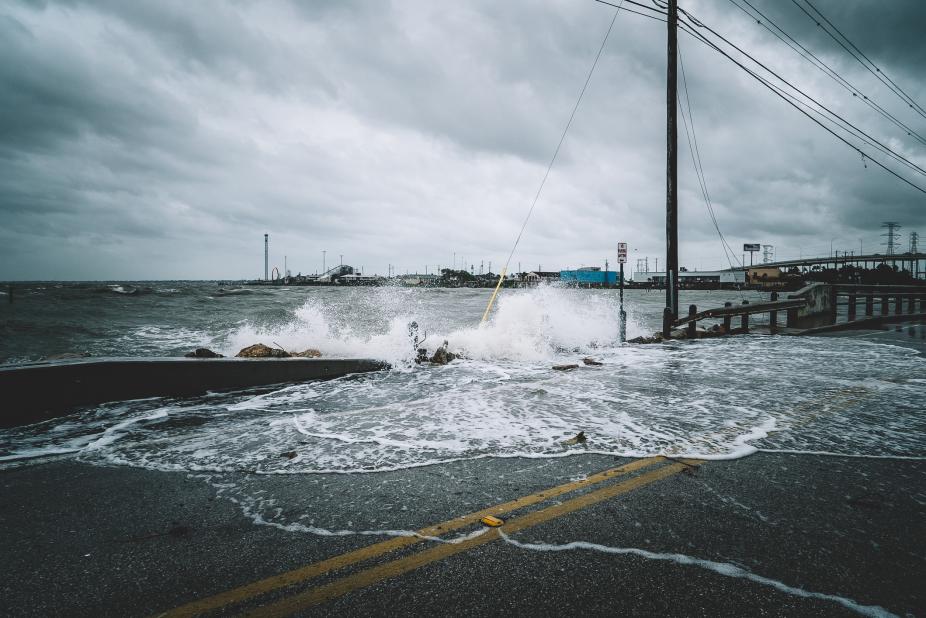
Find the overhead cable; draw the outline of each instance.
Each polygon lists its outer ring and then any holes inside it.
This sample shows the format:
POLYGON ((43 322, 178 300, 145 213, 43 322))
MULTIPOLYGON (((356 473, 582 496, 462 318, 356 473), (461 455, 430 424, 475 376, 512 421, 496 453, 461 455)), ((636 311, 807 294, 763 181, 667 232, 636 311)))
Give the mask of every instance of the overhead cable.
POLYGON ((832 68, 810 50, 799 42, 747 0, 729 0, 734 5, 794 51, 801 56, 847 91, 855 98, 859 99, 887 120, 924 145, 926 145, 926 139, 876 102, 832 68), (752 13, 739 4, 740 1, 750 8, 752 13))
POLYGON ((789 95, 766 79, 734 58, 705 36, 696 30, 696 26, 687 24, 680 21, 680 28, 687 33, 728 59, 782 99, 809 118, 815 123, 861 155, 866 158, 906 184, 926 195, 926 189, 905 178, 876 159, 865 153, 857 146, 853 144, 827 126, 798 105, 793 95, 789 95))
MULTIPOLYGON (((622 11, 646 17, 665 23, 668 20, 655 15, 660 15, 665 16, 665 13, 651 8, 644 5, 639 5, 653 12, 655 14, 645 13, 625 7, 627 6, 622 7, 622 11)), ((621 6, 604 0, 594 0, 595 2, 609 6, 618 8, 621 6)))
MULTIPOLYGON (((607 30, 580 92, 542 179, 510 252, 504 267, 501 271, 499 279, 482 318, 482 323, 486 321, 498 292, 503 282, 512 258, 515 252, 537 203, 542 191, 572 123, 611 33, 617 17, 621 9, 621 5, 618 5, 607 30)), ((622 4, 626 0, 620 0, 622 4)))
POLYGON ((828 114, 836 124, 859 140, 889 156, 913 171, 926 176, 926 170, 895 151, 853 124, 787 80, 750 54, 684 9, 678 9, 684 18, 688 18, 688 25, 698 28, 705 29, 770 74, 790 89, 828 114))
POLYGON ((712 206, 712 202, 708 190, 696 134, 688 89, 684 63, 680 47, 678 47, 678 53, 682 77, 682 82, 686 105, 682 107, 682 102, 679 97, 678 102, 695 171, 710 218, 719 237, 724 254, 732 271, 734 266, 730 256, 735 254, 729 246, 720 228, 712 206), (685 107, 687 107, 687 118, 686 120, 685 107))
POLYGON ((826 28, 817 18, 812 15, 796 0, 791 1, 819 27, 823 30, 848 53, 911 108, 926 119, 926 110, 915 101, 888 76, 830 21, 808 0, 803 1, 831 28, 826 28))

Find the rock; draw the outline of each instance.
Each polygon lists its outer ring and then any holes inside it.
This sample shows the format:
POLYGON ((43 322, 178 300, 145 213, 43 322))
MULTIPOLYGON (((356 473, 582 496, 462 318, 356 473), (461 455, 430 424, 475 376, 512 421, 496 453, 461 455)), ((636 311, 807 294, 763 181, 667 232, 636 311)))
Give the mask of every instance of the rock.
POLYGON ((722 336, 726 334, 722 326, 714 325, 714 327, 709 330, 698 330, 698 334, 699 338, 705 338, 718 337, 722 336))
POLYGON ((639 344, 646 344, 659 343, 663 341, 661 333, 657 333, 650 337, 642 336, 634 338, 628 341, 628 343, 639 344))
POLYGON ((562 364, 560 365, 556 365, 552 366, 552 370, 563 371, 567 371, 572 370, 578 368, 578 364, 562 364))
POLYGON ((297 452, 295 451, 289 451, 281 453, 281 457, 284 457, 288 459, 293 459, 297 456, 297 452))
POLYGON ((222 358, 223 355, 212 351, 206 348, 198 348, 194 351, 186 354, 185 357, 190 358, 222 358))
POLYGON ((319 350, 310 348, 300 352, 293 353, 290 355, 294 357, 309 358, 317 358, 322 356, 322 354, 319 350))
POLYGON ((428 361, 428 356, 426 348, 418 348, 416 357, 415 362, 419 364, 428 361))
POLYGON ((603 363, 594 359, 590 357, 587 357, 582 359, 582 361, 585 365, 590 366, 601 366, 604 364, 603 363))
POLYGON ((576 436, 570 439, 566 440, 561 444, 566 445, 573 445, 581 443, 586 443, 587 439, 584 433, 584 431, 580 431, 576 436))
POLYGON ((457 358, 456 355, 448 351, 448 342, 444 341, 443 345, 436 350, 434 354, 430 359, 431 363, 442 365, 445 365, 457 358))
POLYGON ((290 354, 284 350, 275 348, 271 348, 263 344, 259 343, 254 345, 246 347, 239 352, 235 357, 250 358, 285 358, 290 357, 290 354))

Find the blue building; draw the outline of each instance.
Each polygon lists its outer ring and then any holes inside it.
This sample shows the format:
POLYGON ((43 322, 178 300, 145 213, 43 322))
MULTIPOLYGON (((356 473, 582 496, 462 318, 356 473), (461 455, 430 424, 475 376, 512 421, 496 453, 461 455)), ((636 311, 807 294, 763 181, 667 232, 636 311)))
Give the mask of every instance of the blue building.
POLYGON ((580 285, 617 285, 618 281, 618 273, 615 271, 603 271, 597 267, 588 267, 575 270, 564 270, 560 271, 560 282, 569 283, 580 285))

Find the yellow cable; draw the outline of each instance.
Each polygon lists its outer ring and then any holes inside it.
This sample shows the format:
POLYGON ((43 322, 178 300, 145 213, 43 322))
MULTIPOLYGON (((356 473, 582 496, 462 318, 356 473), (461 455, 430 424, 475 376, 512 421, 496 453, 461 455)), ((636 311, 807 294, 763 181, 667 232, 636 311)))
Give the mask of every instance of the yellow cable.
POLYGON ((502 270, 497 284, 489 301, 486 309, 482 318, 481 323, 485 323, 487 319, 496 297, 503 282, 506 274, 506 267, 502 269, 502 270))

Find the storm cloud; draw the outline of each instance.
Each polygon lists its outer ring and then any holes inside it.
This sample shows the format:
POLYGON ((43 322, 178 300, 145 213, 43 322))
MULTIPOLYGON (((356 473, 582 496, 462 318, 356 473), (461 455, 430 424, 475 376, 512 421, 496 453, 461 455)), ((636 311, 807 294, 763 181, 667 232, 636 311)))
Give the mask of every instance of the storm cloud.
MULTIPOLYGON (((0 7, 0 279, 253 278, 263 273, 263 233, 271 234, 271 263, 305 273, 320 271, 323 249, 330 265, 341 259, 370 273, 422 271, 460 260, 497 271, 509 252, 616 9, 590 0, 330 2, 63 1, 9 2, 0 7)), ((679 33, 701 158, 720 227, 734 249, 746 241, 775 245, 779 258, 850 250, 881 251, 880 221, 899 220, 907 231, 926 231, 926 196, 861 157, 702 43, 679 33)), ((621 12, 513 262, 524 269, 613 264, 616 241, 630 241, 633 259, 664 254, 665 152, 665 23, 621 12)), ((681 0, 681 6, 878 139, 924 168, 926 149, 783 44, 728 0, 681 0)), ((820 0, 813 3, 914 99, 925 106, 926 4, 914 0, 881 2, 820 0)), ((872 99, 924 136, 926 123, 790 2, 752 3, 872 99)), ((700 194, 683 129, 679 129, 681 264, 698 269, 729 265, 700 194)), ((891 168, 923 187, 926 179, 891 163, 891 168)))

